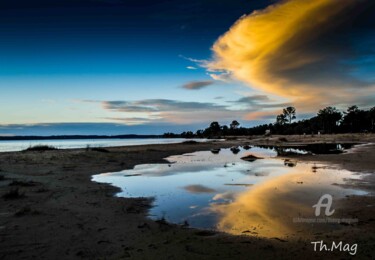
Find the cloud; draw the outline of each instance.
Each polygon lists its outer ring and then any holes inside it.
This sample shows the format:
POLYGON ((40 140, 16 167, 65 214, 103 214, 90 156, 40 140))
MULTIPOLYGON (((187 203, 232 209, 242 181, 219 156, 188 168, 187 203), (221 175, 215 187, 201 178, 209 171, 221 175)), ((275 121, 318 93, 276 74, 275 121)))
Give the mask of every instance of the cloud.
POLYGON ((256 110, 256 112, 265 112, 260 110, 269 108, 281 108, 294 105, 291 103, 286 102, 284 103, 277 102, 273 100, 272 100, 266 95, 253 95, 251 96, 246 96, 234 101, 229 101, 229 103, 231 103, 244 106, 245 107, 252 110, 256 110))
POLYGON ((190 70, 196 70, 197 68, 193 66, 187 66, 186 68, 190 70))
POLYGON ((276 118, 275 114, 276 115, 281 113, 281 110, 272 110, 270 111, 258 111, 250 112, 247 114, 246 114, 244 118, 247 120, 261 120, 270 119, 274 119, 276 118))
MULTIPOLYGON (((181 125, 188 124, 207 124, 213 121, 218 121, 222 123, 228 123, 235 119, 240 120, 248 120, 250 113, 258 112, 261 115, 260 111, 265 113, 265 119, 269 119, 271 110, 275 117, 288 103, 282 103, 276 102, 265 95, 254 95, 240 98, 236 100, 223 102, 221 104, 210 102, 183 101, 167 99, 148 99, 128 101, 124 100, 101 101, 97 100, 86 100, 76 101, 92 104, 99 104, 105 111, 115 113, 104 118, 111 121, 117 121, 127 125, 143 125, 156 123, 181 125), (280 111, 274 111, 278 108, 280 111)), ((224 98, 222 97, 216 97, 215 100, 224 98)), ((254 119, 261 119, 261 117, 257 117, 254 119)))
POLYGON ((184 187, 185 190, 191 193, 212 193, 217 191, 213 189, 202 185, 189 185, 184 187))
POLYGON ((270 101, 270 98, 268 96, 264 95, 252 95, 254 96, 249 96, 243 97, 236 101, 232 101, 238 103, 252 104, 260 102, 266 102, 270 101))
POLYGON ((187 83, 184 86, 183 84, 183 88, 190 90, 196 90, 204 88, 215 83, 213 82, 215 81, 209 80, 205 81, 194 81, 187 83))
POLYGON ((213 79, 219 81, 226 82, 230 82, 234 80, 231 78, 231 74, 227 72, 223 72, 221 73, 206 73, 213 79))
POLYGON ((152 116, 144 117, 109 117, 103 118, 112 121, 119 121, 127 125, 137 125, 144 124, 157 121, 161 119, 160 117, 150 115, 152 116))
POLYGON ((187 60, 191 62, 193 62, 197 64, 204 64, 208 61, 207 60, 201 59, 197 59, 188 57, 181 55, 178 56, 181 58, 187 60))
POLYGON ((195 112, 200 109, 224 109, 225 106, 207 102, 194 102, 182 101, 166 99, 144 99, 146 100, 130 101, 102 101, 101 103, 104 108, 109 110, 113 110, 121 112, 163 112, 184 110, 185 111, 193 111, 195 112))
MULTIPOLYGON (((240 18, 230 29, 215 42, 212 48, 214 58, 203 64, 212 75, 217 79, 222 75, 241 81, 256 89, 275 95, 289 98, 298 106, 304 109, 314 109, 334 103, 343 105, 367 98, 368 94, 375 90, 375 29, 375 2, 370 0, 287 0, 240 18)), ((375 102, 373 97, 370 102, 375 102)))
MULTIPOLYGON (((205 102, 194 102, 165 99, 143 99, 145 100, 129 101, 101 101, 100 103, 103 108, 110 111, 123 113, 123 118, 134 118, 134 117, 141 118, 150 122, 157 118, 159 122, 165 122, 178 124, 197 123, 215 121, 231 120, 235 114, 241 117, 241 115, 246 113, 243 111, 231 111, 229 106, 221 105, 215 103, 205 102)), ((122 118, 122 117, 114 117, 117 118, 122 118)))

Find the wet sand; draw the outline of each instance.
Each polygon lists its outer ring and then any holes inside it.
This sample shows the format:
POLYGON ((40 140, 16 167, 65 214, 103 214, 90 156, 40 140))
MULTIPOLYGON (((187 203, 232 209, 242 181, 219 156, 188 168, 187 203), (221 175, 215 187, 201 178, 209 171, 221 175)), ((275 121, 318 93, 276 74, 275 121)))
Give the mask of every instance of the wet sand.
MULTIPOLYGON (((276 238, 260 238, 249 236, 238 236, 192 229, 159 221, 152 221, 146 217, 150 203, 149 199, 140 199, 119 198, 112 196, 119 190, 109 185, 91 182, 91 176, 98 173, 119 171, 132 168, 137 164, 166 162, 163 158, 174 155, 247 144, 270 145, 296 145, 308 143, 333 142, 344 142, 375 143, 375 135, 329 135, 325 136, 286 136, 286 140, 276 136, 268 137, 236 138, 223 142, 188 144, 156 145, 106 148, 109 152, 87 150, 83 149, 30 152, 0 153, 0 196, 18 188, 19 196, 0 197, 0 259, 178 259, 246 259, 257 258, 268 259, 277 257, 283 259, 297 258, 312 259, 317 257, 350 259, 351 255, 346 252, 314 252, 310 240, 287 241, 276 238)), ((340 202, 345 209, 346 215, 358 218, 360 223, 350 225, 339 231, 317 234, 314 241, 323 240, 328 243, 332 241, 342 241, 346 243, 358 243, 357 257, 364 259, 374 258, 375 240, 375 225, 374 221, 375 201, 373 196, 350 196, 340 202)), ((348 183, 349 186, 359 186, 373 192, 374 187, 375 155, 375 145, 366 145, 355 149, 350 153, 336 155, 294 156, 293 159, 298 160, 324 162, 336 167, 369 174, 361 181, 348 183)))

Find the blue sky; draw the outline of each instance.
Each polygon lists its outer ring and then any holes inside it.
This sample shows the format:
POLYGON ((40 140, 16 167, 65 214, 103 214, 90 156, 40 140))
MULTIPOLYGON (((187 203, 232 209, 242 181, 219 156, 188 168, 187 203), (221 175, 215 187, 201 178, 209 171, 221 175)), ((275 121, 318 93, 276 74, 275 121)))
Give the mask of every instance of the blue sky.
MULTIPOLYGON (((226 64, 224 69, 208 69, 208 63, 217 61, 217 53, 212 49, 220 36, 225 35, 238 19, 245 14, 251 17, 252 11, 264 9, 278 1, 206 0, 182 1, 160 0, 154 1, 136 0, 58 0, 54 1, 38 0, 33 1, 16 0, 0 3, 0 89, 1 93, 0 114, 0 135, 95 134, 128 134, 132 133, 153 134, 186 130, 196 130, 208 125, 212 121, 227 123, 236 119, 246 126, 272 122, 276 114, 285 105, 304 104, 276 91, 266 91, 254 81, 242 78, 226 64), (229 79, 223 79, 227 74, 235 75, 229 79)), ((344 56, 342 60, 348 59, 353 77, 361 78, 364 74, 372 88, 374 62, 371 50, 366 49, 374 42, 372 37, 360 44, 351 33, 352 45, 362 49, 360 57, 344 56)), ((344 97, 337 105, 343 107, 353 101, 367 107, 375 99, 367 97, 366 101, 359 94, 357 99, 349 100, 344 97)), ((313 105, 297 107, 301 118, 313 114, 317 106, 313 105)), ((365 23, 371 33, 373 23, 365 23)), ((358 23, 361 30, 365 25, 358 23)), ((301 52, 301 57, 307 56, 301 52)))

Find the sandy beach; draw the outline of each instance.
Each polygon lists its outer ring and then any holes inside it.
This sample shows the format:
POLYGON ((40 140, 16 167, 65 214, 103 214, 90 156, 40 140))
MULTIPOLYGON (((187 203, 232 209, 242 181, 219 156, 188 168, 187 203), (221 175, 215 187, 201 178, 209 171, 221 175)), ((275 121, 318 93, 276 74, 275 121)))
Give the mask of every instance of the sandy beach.
POLYGON ((314 252, 310 240, 303 239, 287 241, 279 238, 266 238, 251 236, 235 236, 223 233, 195 229, 167 223, 162 220, 156 222, 146 217, 151 201, 146 198, 131 199, 115 197, 119 189, 110 185, 92 182, 91 177, 96 174, 132 169, 135 165, 149 163, 168 163, 163 159, 169 156, 247 144, 254 145, 296 146, 311 143, 359 143, 348 152, 343 154, 286 156, 292 160, 324 163, 332 167, 366 174, 359 180, 346 182, 347 187, 359 187, 369 192, 367 196, 349 196, 340 201, 347 215, 358 218, 360 222, 346 226, 338 231, 316 234, 315 240, 340 241, 347 243, 358 243, 357 259, 372 259, 375 246, 375 226, 374 222, 375 206, 374 194, 375 152, 375 134, 347 134, 340 135, 267 137, 231 138, 221 142, 169 144, 106 148, 107 152, 82 149, 0 153, 0 234, 0 259, 244 259, 269 259, 273 258, 286 259, 296 258, 313 259, 320 256, 329 259, 350 259, 351 255, 346 252, 314 252))

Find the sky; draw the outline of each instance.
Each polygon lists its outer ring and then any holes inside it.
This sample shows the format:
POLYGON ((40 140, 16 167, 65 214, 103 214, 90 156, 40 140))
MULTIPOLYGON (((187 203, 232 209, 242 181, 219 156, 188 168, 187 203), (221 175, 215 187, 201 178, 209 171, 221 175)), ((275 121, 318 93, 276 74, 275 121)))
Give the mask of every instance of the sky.
POLYGON ((204 128, 213 120, 226 125, 236 119, 244 126, 272 123, 284 106, 294 105, 297 109, 297 118, 301 119, 314 115, 321 108, 330 105, 343 109, 354 103, 365 109, 374 106, 375 96, 375 33, 375 4, 368 0, 220 0, 194 0, 190 1, 168 0, 53 0, 15 0, 0 2, 0 135, 117 134, 157 134, 204 128))

